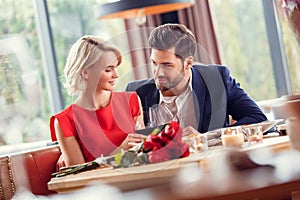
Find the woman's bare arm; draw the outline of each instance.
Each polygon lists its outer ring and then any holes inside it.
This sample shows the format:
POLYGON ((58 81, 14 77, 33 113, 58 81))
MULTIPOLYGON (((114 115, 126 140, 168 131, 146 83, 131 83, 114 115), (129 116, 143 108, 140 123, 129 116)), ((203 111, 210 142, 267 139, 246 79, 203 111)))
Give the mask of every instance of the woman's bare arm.
POLYGON ((55 119, 54 124, 57 140, 58 140, 66 166, 69 166, 77 164, 81 164, 85 162, 82 151, 81 150, 78 142, 75 137, 76 136, 65 137, 62 130, 60 125, 57 119, 55 119))
POLYGON ((139 106, 140 108, 140 115, 139 115, 134 118, 136 125, 136 129, 144 129, 145 127, 143 116, 143 111, 141 101, 138 95, 139 106))

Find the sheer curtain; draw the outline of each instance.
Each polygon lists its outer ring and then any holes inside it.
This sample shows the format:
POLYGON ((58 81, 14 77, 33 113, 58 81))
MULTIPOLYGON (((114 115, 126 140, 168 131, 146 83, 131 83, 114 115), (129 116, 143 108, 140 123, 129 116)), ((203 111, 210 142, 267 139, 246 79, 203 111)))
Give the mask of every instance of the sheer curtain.
POLYGON ((161 25, 160 15, 152 15, 146 17, 146 23, 142 25, 138 25, 135 20, 136 19, 125 19, 125 27, 127 32, 127 36, 130 53, 131 57, 134 76, 136 80, 146 78, 152 77, 151 67, 149 66, 150 62, 150 49, 148 44, 148 40, 149 34, 153 28, 158 26, 161 25))
POLYGON ((217 38, 214 25, 210 7, 208 0, 196 0, 194 5, 191 8, 180 10, 178 12, 179 23, 186 25, 194 34, 198 43, 198 48, 197 55, 195 55, 195 60, 202 63, 206 64, 213 63, 217 64, 221 64, 221 58, 218 46, 217 38))
MULTIPOLYGON (((200 62, 205 64, 214 63, 219 64, 221 63, 221 59, 219 51, 218 46, 217 38, 214 29, 213 20, 211 15, 210 8, 208 0, 196 0, 194 5, 190 8, 177 11, 179 23, 186 25, 195 35, 196 39, 198 43, 198 50, 195 56, 195 61, 200 62)), ((127 33, 128 43, 131 57, 132 61, 133 71, 135 79, 140 79, 152 77, 151 69, 148 65, 150 64, 149 56, 150 58, 150 50, 147 42, 150 31, 154 28, 162 24, 162 21, 160 15, 152 15, 146 17, 146 23, 142 25, 138 25, 134 19, 125 19, 125 25, 127 33)))

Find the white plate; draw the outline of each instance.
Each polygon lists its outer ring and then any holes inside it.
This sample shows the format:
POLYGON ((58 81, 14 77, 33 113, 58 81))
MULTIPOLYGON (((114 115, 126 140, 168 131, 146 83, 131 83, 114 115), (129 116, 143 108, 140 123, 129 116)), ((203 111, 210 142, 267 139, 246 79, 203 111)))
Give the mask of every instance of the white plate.
MULTIPOLYGON (((283 121, 285 119, 280 119, 276 120, 266 121, 258 123, 257 123, 246 125, 242 125, 240 126, 242 129, 248 127, 253 127, 262 126, 262 132, 264 133, 271 129, 274 126, 278 123, 283 121)), ((228 127, 224 127, 226 128, 222 128, 210 131, 206 133, 209 141, 211 139, 216 139, 220 137, 222 133, 222 130, 225 129, 230 128, 228 127)))
POLYGON ((254 127, 261 126, 262 128, 262 132, 264 133, 271 129, 273 127, 278 123, 283 121, 283 119, 279 119, 277 120, 265 121, 263 122, 252 124, 240 126, 243 128, 250 127, 254 127))

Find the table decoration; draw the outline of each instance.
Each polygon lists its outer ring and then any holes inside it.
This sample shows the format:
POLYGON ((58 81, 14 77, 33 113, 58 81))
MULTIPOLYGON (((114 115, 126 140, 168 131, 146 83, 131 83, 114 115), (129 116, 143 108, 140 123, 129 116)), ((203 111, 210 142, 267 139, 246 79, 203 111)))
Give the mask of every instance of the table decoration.
POLYGON ((115 160, 114 156, 106 157, 102 156, 98 158, 97 158, 93 161, 75 165, 60 168, 60 171, 52 173, 52 177, 56 177, 57 178, 72 174, 76 174, 82 172, 98 168, 104 168, 113 167, 109 164, 115 160))
POLYGON ((117 168, 123 167, 125 168, 140 165, 147 164, 156 163, 189 156, 190 152, 189 150, 189 146, 182 141, 182 130, 178 122, 174 121, 172 123, 166 124, 162 127, 158 127, 154 129, 150 135, 148 135, 145 141, 133 147, 127 151, 122 150, 113 156, 106 157, 102 156, 97 158, 93 161, 82 164, 75 165, 67 167, 61 168, 59 172, 52 173, 52 177, 62 177, 70 174, 74 174, 102 167, 102 168, 106 167, 117 168))
POLYGON ((236 126, 238 127, 231 127, 222 129, 222 134, 221 139, 222 137, 222 142, 223 146, 228 147, 241 147, 244 142, 244 136, 242 132, 242 130, 240 126, 236 126))
POLYGON ((208 145, 207 134, 205 133, 201 134, 197 133, 193 133, 186 136, 182 139, 184 143, 188 144, 190 148, 190 152, 195 153, 200 153, 200 152, 208 150, 208 145))
POLYGON ((173 121, 167 125, 166 123, 162 129, 154 129, 152 133, 148 135, 145 141, 139 145, 136 146, 127 151, 122 151, 116 154, 115 159, 117 166, 122 167, 129 167, 143 164, 156 163, 165 161, 189 156, 190 152, 189 150, 189 146, 182 141, 182 129, 177 121, 173 121))
POLYGON ((244 127, 244 129, 246 137, 248 144, 248 145, 256 143, 259 143, 263 141, 263 136, 262 127, 260 126, 253 126, 247 127, 248 126, 244 127))

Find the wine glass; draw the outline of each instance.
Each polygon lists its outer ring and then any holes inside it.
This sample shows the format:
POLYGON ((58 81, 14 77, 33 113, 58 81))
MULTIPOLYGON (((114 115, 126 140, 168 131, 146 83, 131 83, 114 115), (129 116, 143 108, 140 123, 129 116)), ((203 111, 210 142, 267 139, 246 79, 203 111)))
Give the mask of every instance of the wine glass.
POLYGON ((155 105, 149 108, 149 126, 152 127, 157 127, 159 122, 158 121, 158 105, 155 105))
POLYGON ((159 105, 159 109, 161 116, 162 117, 164 122, 167 123, 171 122, 172 121, 179 121, 177 115, 177 108, 175 104, 171 105, 173 103, 169 104, 163 103, 159 105))
POLYGON ((157 104, 149 108, 149 112, 150 126, 155 127, 169 123, 173 121, 179 121, 177 116, 177 112, 172 112, 167 104, 157 104))

